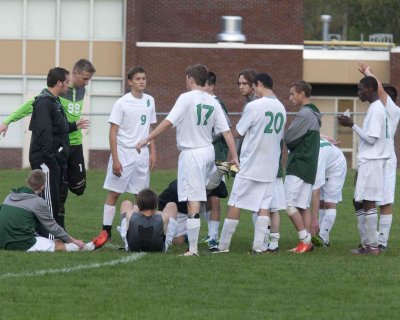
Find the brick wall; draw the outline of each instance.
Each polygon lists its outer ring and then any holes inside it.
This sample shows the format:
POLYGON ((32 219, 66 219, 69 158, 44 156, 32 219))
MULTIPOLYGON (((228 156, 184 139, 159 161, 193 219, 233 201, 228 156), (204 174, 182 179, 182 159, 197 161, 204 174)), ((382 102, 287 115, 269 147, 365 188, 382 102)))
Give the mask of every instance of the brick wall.
MULTIPOLYGON (((247 43, 294 44, 302 44, 304 36, 303 19, 303 0, 256 0, 236 1, 226 0, 210 1, 152 0, 141 6, 142 13, 141 17, 143 25, 140 30, 139 41, 184 42, 216 42, 216 35, 221 32, 221 24, 220 17, 224 15, 236 15, 243 17, 242 29, 247 38, 247 43)), ((138 9, 138 1, 128 1, 128 6, 133 6, 138 9)), ((128 16, 128 25, 132 25, 130 21, 128 16)))

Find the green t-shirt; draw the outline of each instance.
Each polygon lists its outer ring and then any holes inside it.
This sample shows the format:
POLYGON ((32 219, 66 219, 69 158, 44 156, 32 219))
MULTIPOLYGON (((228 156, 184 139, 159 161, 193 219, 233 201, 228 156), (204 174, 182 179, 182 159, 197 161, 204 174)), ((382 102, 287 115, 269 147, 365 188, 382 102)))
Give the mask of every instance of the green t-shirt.
MULTIPOLYGON (((85 87, 78 88, 69 87, 67 93, 59 97, 59 99, 65 111, 67 118, 69 122, 76 122, 81 118, 81 114, 83 106, 83 102, 85 94, 85 87)), ((13 122, 15 122, 31 114, 33 110, 32 104, 35 99, 31 99, 19 107, 19 108, 6 118, 3 122, 8 125, 13 122)), ((70 145, 82 145, 82 133, 81 128, 69 134, 70 145)))

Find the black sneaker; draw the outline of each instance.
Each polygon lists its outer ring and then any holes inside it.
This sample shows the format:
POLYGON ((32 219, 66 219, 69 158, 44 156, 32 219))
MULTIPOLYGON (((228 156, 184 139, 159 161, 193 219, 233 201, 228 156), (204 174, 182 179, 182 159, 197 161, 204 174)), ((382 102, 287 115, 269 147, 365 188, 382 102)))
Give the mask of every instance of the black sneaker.
POLYGON ((377 246, 379 247, 381 252, 384 252, 388 250, 388 247, 381 244, 377 246))

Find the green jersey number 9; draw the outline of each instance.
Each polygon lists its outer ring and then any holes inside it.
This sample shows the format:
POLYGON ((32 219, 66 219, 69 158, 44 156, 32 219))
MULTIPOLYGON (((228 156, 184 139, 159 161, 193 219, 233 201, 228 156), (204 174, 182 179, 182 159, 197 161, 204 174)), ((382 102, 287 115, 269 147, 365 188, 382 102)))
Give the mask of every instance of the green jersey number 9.
POLYGON ((140 121, 141 121, 141 125, 144 125, 146 122, 146 115, 142 115, 140 121))

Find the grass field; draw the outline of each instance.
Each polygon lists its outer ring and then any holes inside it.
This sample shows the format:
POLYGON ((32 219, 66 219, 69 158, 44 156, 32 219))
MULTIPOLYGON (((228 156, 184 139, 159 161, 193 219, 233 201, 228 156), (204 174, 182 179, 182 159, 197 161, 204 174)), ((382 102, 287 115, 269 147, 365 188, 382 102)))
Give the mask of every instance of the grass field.
MULTIPOLYGON (((231 253, 223 255, 209 255, 205 246, 200 248, 201 257, 179 257, 186 247, 175 246, 169 254, 130 254, 117 249, 121 243, 115 232, 112 243, 97 251, 89 253, 32 254, 0 251, 0 319, 274 319, 399 319, 400 274, 399 225, 395 217, 391 233, 389 250, 380 256, 352 257, 348 251, 359 244, 355 215, 352 208, 352 181, 354 172, 349 172, 343 193, 344 201, 339 205, 336 223, 331 235, 331 248, 319 248, 308 254, 296 255, 284 251, 295 246, 297 242, 297 234, 285 213, 281 212, 281 253, 274 255, 251 256, 247 254, 253 237, 253 231, 250 214, 244 213, 232 242, 231 253)), ((68 196, 66 224, 71 236, 88 241, 100 231, 103 205, 107 193, 102 188, 105 171, 89 171, 87 189, 84 197, 68 196)), ((23 184, 28 171, 0 170, 0 199, 4 198, 11 187, 17 187, 23 184)), ((175 177, 175 171, 157 171, 152 174, 151 187, 159 192, 175 177)), ((204 222, 201 235, 207 231, 204 222)), ((223 204, 223 216, 227 208, 223 204)), ((396 204, 395 213, 399 210, 396 204)), ((117 224, 115 218, 114 231, 117 224)))

